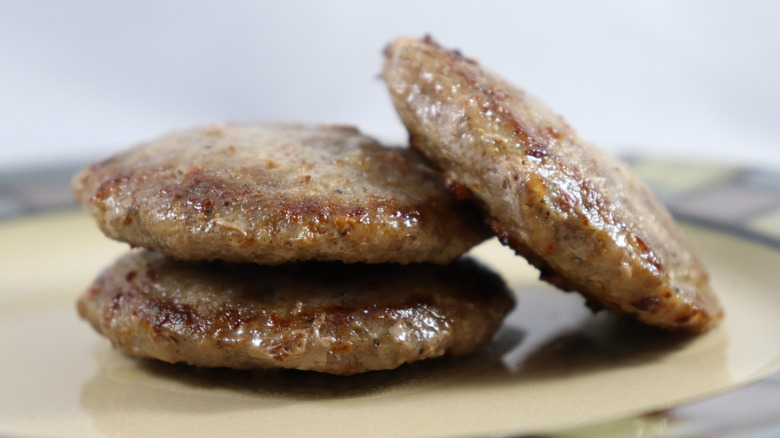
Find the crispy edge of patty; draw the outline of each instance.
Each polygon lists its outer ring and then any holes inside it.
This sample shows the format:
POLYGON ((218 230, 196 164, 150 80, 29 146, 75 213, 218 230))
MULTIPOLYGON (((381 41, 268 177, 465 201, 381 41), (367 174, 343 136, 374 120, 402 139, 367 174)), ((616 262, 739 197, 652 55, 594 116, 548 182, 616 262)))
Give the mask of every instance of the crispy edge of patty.
POLYGON ((175 363, 182 362, 201 367, 258 368, 289 368, 343 375, 395 368, 405 363, 447 355, 464 355, 489 342, 514 304, 513 297, 500 277, 470 259, 463 259, 446 266, 427 264, 404 265, 390 264, 373 265, 314 262, 273 267, 250 264, 237 265, 219 262, 182 262, 147 250, 127 252, 101 274, 77 303, 78 313, 123 353, 175 363))
POLYGON ((312 260, 379 263, 386 262, 409 263, 421 262, 448 263, 490 235, 480 210, 450 194, 441 175, 429 168, 419 154, 408 149, 386 147, 347 126, 257 123, 198 128, 174 132, 85 167, 73 180, 74 196, 96 220, 102 231, 109 237, 187 260, 221 260, 275 265, 290 262, 312 260), (266 144, 254 140, 272 137, 266 144))
POLYGON ((401 37, 387 46, 383 76, 398 112, 410 133, 411 143, 441 167, 455 181, 482 201, 492 227, 501 240, 540 269, 541 278, 563 289, 581 292, 593 308, 606 308, 631 315, 648 324, 693 332, 707 331, 722 318, 723 311, 709 283, 708 274, 659 200, 624 164, 615 161, 581 139, 574 129, 537 99, 484 69, 458 52, 445 50, 428 37, 420 41, 401 37))

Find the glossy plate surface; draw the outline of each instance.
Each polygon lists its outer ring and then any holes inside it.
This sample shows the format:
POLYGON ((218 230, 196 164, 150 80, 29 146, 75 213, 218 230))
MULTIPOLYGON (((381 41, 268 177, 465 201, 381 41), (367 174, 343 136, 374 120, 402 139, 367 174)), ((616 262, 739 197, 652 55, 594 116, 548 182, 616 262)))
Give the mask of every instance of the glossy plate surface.
POLYGON ((500 272, 517 293, 519 303, 490 347, 466 358, 440 360, 346 378, 291 371, 243 372, 198 369, 129 358, 116 352, 76 315, 74 303, 98 272, 128 248, 104 238, 85 214, 68 212, 19 219, 0 223, 0 278, 3 282, 0 297, 0 434, 47 436, 113 436, 160 435, 219 436, 254 433, 271 436, 454 436, 505 433, 544 433, 663 409, 739 387, 780 370, 779 317, 780 251, 753 240, 701 226, 685 225, 684 230, 709 269, 728 316, 715 331, 696 337, 670 336, 603 313, 593 317, 576 294, 565 294, 537 281, 537 272, 494 240, 476 248, 472 254, 500 272))

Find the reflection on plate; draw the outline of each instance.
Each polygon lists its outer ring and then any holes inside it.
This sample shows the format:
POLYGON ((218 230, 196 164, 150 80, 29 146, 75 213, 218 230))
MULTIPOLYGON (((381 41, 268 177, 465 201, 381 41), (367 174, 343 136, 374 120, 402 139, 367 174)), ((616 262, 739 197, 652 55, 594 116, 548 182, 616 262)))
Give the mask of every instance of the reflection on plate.
POLYGON ((162 435, 167 432, 199 436, 258 433, 268 436, 443 436, 552 431, 662 409, 739 386, 780 370, 780 347, 774 338, 780 327, 775 310, 780 307, 780 295, 773 293, 780 278, 780 252, 765 245, 700 226, 685 225, 684 230, 711 271, 714 285, 728 314, 720 328, 697 338, 666 334, 605 313, 591 315, 578 295, 562 293, 538 281, 536 271, 493 240, 475 249, 473 254, 501 273, 518 294, 518 306, 492 344, 474 355, 406 366, 398 370, 347 377, 337 377, 305 372, 205 370, 128 358, 116 352, 75 314, 74 301, 97 273, 127 248, 104 238, 82 213, 62 213, 0 224, 0 277, 4 281, 0 302, 0 343, 3 347, 0 374, 0 434, 50 436, 162 435))

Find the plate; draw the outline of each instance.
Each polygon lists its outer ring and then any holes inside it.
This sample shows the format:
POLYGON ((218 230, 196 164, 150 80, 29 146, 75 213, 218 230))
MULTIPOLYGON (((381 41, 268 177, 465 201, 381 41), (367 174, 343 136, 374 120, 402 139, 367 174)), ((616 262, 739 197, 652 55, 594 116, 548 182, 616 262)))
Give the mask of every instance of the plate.
POLYGON ((780 252, 770 245, 703 225, 683 224, 684 232, 711 271, 713 283, 728 313, 719 328, 699 337, 672 336, 605 313, 591 315, 578 295, 563 293, 538 281, 536 271, 493 239, 474 249, 472 254, 499 272, 518 294, 518 305, 492 343, 473 355, 405 366, 397 370, 342 377, 295 371, 257 371, 206 370, 129 358, 115 351, 76 314, 74 302, 100 270, 128 248, 103 237, 89 218, 81 212, 61 212, 0 223, 0 275, 3 291, 0 295, 0 435, 78 437, 154 435, 218 436, 260 434, 270 436, 447 436, 546 433, 665 409, 742 386, 780 370, 779 309, 780 252))

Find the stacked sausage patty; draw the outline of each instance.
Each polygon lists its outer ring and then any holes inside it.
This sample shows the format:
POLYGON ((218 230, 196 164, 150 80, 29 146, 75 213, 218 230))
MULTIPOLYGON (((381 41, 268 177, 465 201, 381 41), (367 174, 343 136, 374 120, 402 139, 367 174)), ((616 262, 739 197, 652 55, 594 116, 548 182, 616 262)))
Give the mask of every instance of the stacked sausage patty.
POLYGON ((148 250, 131 252, 105 271, 78 304, 79 313, 120 350, 138 356, 211 367, 284 367, 343 374, 393 368, 418 359, 470 352, 490 340, 514 302, 502 280, 473 262, 454 261, 490 234, 475 206, 459 202, 448 190, 441 175, 427 167, 416 151, 386 147, 348 127, 281 124, 248 124, 195 128, 169 134, 84 168, 73 181, 75 196, 95 218, 105 235, 148 250))
POLYGON ((723 317, 704 268, 659 200, 625 167, 582 140, 569 125, 537 99, 480 67, 478 63, 427 39, 399 38, 387 48, 383 76, 399 115, 409 131, 412 148, 387 148, 350 127, 285 124, 220 125, 174 132, 84 168, 73 181, 74 193, 107 236, 146 249, 131 251, 103 272, 77 304, 80 314, 119 349, 133 355, 208 367, 304 369, 343 375, 390 368, 421 359, 470 352, 489 341, 515 302, 500 277, 461 255, 493 233, 541 271, 541 278, 563 289, 580 291, 593 309, 606 308, 665 329, 704 333, 723 317))

